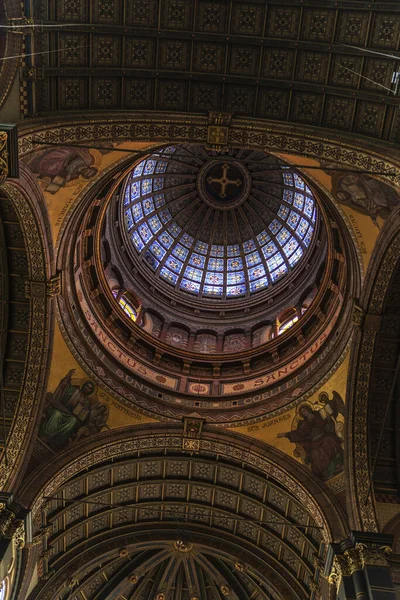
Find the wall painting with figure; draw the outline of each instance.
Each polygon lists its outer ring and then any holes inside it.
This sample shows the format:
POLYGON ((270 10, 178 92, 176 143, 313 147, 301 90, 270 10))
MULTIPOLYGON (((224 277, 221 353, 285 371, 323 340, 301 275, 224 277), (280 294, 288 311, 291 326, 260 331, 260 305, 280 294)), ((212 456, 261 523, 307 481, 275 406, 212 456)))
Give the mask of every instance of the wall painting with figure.
POLYGON ((100 432, 107 424, 109 413, 108 405, 99 401, 97 396, 95 383, 89 379, 74 379, 75 369, 70 369, 66 375, 62 378, 54 392, 47 392, 47 405, 39 433, 40 437, 52 447, 61 447, 83 438, 100 432))
POLYGON ((261 440, 287 454, 303 465, 321 480, 331 482, 343 478, 345 425, 347 377, 349 362, 349 353, 342 360, 340 365, 327 382, 318 389, 310 396, 303 399, 298 405, 279 410, 263 421, 256 422, 243 427, 236 428, 236 431, 261 440))
POLYGON ((293 454, 300 459, 302 463, 309 466, 313 474, 324 480, 329 479, 342 471, 344 462, 343 448, 344 436, 344 425, 345 405, 340 395, 334 389, 331 399, 325 391, 319 394, 318 401, 313 403, 305 402, 298 406, 295 417, 292 422, 290 431, 280 432, 277 438, 286 438, 297 447, 293 454))

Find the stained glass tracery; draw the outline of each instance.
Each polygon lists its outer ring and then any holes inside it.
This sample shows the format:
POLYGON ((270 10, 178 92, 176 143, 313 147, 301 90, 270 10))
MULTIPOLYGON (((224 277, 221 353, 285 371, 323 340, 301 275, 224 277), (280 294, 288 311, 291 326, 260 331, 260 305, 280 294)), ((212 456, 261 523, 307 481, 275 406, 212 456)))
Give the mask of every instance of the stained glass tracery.
POLYGON ((254 238, 240 240, 235 244, 213 244, 211 240, 201 239, 201 229, 196 238, 181 228, 169 206, 166 179, 169 175, 170 161, 177 149, 171 146, 159 151, 150 158, 144 159, 136 165, 127 179, 124 195, 124 212, 126 229, 136 251, 155 272, 170 285, 196 295, 227 298, 244 296, 268 288, 293 269, 303 256, 312 241, 317 215, 316 205, 312 192, 300 175, 282 167, 281 203, 275 218, 263 223, 263 230, 255 232, 254 238))

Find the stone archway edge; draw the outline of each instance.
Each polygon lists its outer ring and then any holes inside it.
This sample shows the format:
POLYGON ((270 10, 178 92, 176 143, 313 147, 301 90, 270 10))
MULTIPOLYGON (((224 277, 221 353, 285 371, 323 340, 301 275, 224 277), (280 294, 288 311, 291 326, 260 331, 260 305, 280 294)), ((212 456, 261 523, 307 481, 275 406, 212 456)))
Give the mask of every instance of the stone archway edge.
MULTIPOLYGON (((233 434, 206 427, 200 441, 200 452, 222 456, 242 462, 245 467, 258 470, 267 477, 276 480, 301 503, 311 514, 319 526, 323 527, 323 535, 326 542, 343 538, 347 533, 346 520, 328 488, 311 474, 309 470, 281 452, 261 442, 251 440, 240 434, 233 434), (290 473, 296 472, 296 477, 290 473)), ((47 480, 44 481, 43 469, 39 469, 27 479, 18 501, 32 506, 33 516, 42 508, 44 497, 53 495, 58 488, 71 478, 85 470, 110 460, 126 457, 138 451, 157 449, 170 450, 176 452, 182 450, 182 426, 169 426, 152 424, 126 428, 118 433, 105 432, 86 444, 63 452, 47 466, 47 480), (32 489, 39 490, 34 498, 31 494, 32 489)))

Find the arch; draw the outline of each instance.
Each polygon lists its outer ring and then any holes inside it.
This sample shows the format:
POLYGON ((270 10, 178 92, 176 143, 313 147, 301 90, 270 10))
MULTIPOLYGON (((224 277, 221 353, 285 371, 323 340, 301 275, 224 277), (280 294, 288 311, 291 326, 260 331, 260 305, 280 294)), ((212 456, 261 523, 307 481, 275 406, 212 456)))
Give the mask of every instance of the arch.
POLYGON ((30 304, 30 319, 31 325, 28 346, 29 360, 26 364, 23 383, 18 401, 16 415, 10 431, 7 449, 7 461, 3 459, 0 464, 0 484, 3 490, 13 489, 23 477, 27 465, 26 459, 29 443, 38 430, 38 421, 46 388, 47 375, 52 346, 52 334, 54 315, 54 300, 50 299, 51 289, 46 286, 54 274, 53 267, 54 257, 48 218, 42 194, 28 168, 20 165, 20 179, 6 182, 1 188, 12 204, 18 216, 23 233, 27 252, 29 280, 26 285, 30 304))
MULTIPOLYGON (((38 468, 21 486, 18 501, 32 508, 33 520, 40 528, 42 510, 45 506, 50 523, 74 506, 79 508, 82 497, 80 489, 89 489, 86 484, 78 483, 89 476, 96 486, 83 500, 97 506, 104 518, 112 511, 124 510, 122 490, 143 478, 143 484, 155 488, 164 482, 168 485, 190 486, 199 485, 204 489, 215 489, 214 500, 206 500, 204 496, 190 496, 188 517, 181 518, 177 508, 184 505, 176 495, 182 492, 168 490, 162 493, 164 514, 156 525, 154 511, 159 511, 156 497, 142 498, 142 504, 135 505, 137 510, 143 510, 143 519, 136 517, 137 525, 119 526, 116 520, 112 531, 100 526, 99 533, 93 532, 93 541, 68 545, 67 554, 57 554, 59 535, 70 535, 62 530, 51 538, 57 581, 66 581, 76 570, 81 551, 92 557, 96 546, 103 543, 108 550, 125 548, 134 541, 138 543, 143 535, 156 542, 159 530, 160 539, 176 539, 176 522, 192 535, 194 545, 205 543, 207 548, 226 549, 233 544, 240 544, 241 548, 236 557, 266 576, 274 576, 277 584, 286 578, 270 547, 255 548, 262 538, 263 523, 257 524, 260 517, 266 524, 269 544, 275 544, 282 537, 279 531, 282 519, 292 524, 300 535, 312 536, 304 548, 310 548, 311 554, 299 554, 289 532, 281 562, 286 570, 291 560, 300 560, 302 577, 307 582, 314 577, 313 555, 324 551, 319 546, 321 540, 326 544, 344 538, 348 533, 345 517, 328 488, 314 477, 307 469, 276 449, 238 434, 232 434, 204 426, 197 453, 188 453, 182 450, 182 426, 166 427, 160 424, 152 424, 105 432, 82 444, 71 446, 48 463, 46 472, 38 468), (224 494, 238 494, 240 508, 237 519, 241 520, 233 533, 223 523, 224 519, 232 519, 231 511, 217 500, 224 494), (107 492, 111 481, 114 488, 114 498, 119 498, 115 507, 101 506, 101 499, 107 492), (243 533, 242 528, 248 522, 261 533, 243 533), (195 471, 201 465, 215 469, 204 476, 195 471), (125 473, 123 482, 109 472, 115 468, 125 473), (265 512, 246 513, 245 502, 265 512), (289 500, 300 512, 279 508, 287 505, 289 500), (140 470, 141 476, 126 475, 131 468, 140 470), (183 464, 190 464, 185 471, 172 469, 183 464), (216 522, 211 530, 208 524, 210 515, 216 522), (238 475, 237 482, 230 479, 229 471, 238 475), (63 508, 57 498, 69 498, 63 508), (195 510, 202 518, 191 518, 195 510), (256 489, 252 481, 259 483, 261 487, 256 489), (169 519, 168 510, 176 511, 169 519), (312 528, 306 532, 304 524, 312 528), (161 460, 162 466, 154 467, 161 460), (224 475, 216 475, 216 469, 224 475), (238 484, 240 477, 244 483, 238 484)), ((68 529, 72 536, 86 523, 92 523, 100 514, 97 508, 92 516, 75 515, 68 529)), ((282 598, 306 598, 306 582, 298 587, 289 571, 286 577, 295 592, 282 598)), ((43 599, 54 597, 44 594, 45 589, 54 588, 51 576, 44 588, 43 596, 39 591, 30 597, 43 599)), ((187 486, 181 498, 189 499, 187 486)))
MULTIPOLYGON (((317 523, 324 527, 326 542, 337 540, 347 534, 346 520, 340 507, 333 501, 331 493, 323 483, 314 477, 308 469, 277 449, 243 435, 205 425, 200 443, 200 452, 213 453, 241 462, 251 470, 257 471, 268 477, 272 477, 279 481, 301 502, 310 509, 317 523), (296 478, 290 473, 296 472, 296 478)), ((44 497, 52 494, 56 488, 85 469, 98 465, 107 460, 121 458, 128 453, 146 449, 169 448, 180 451, 182 447, 182 426, 157 424, 141 425, 112 431, 105 431, 93 438, 61 452, 47 464, 46 472, 39 468, 28 477, 18 491, 18 500, 25 505, 31 507, 34 515, 41 508, 44 497)))
POLYGON ((357 311, 354 318, 359 327, 355 329, 350 359, 351 366, 347 394, 348 426, 347 438, 348 442, 346 470, 350 479, 348 508, 351 525, 355 529, 366 531, 377 532, 379 528, 370 486, 371 470, 367 426, 369 393, 375 346, 379 329, 380 318, 393 274, 400 255, 400 209, 397 209, 382 230, 378 239, 375 251, 371 259, 357 311))

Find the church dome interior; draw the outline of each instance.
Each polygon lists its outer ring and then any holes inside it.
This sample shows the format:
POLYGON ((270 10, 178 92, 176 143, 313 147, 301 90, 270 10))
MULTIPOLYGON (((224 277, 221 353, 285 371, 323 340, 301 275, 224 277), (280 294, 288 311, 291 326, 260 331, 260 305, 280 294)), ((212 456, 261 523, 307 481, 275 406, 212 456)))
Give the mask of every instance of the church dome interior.
POLYGON ((0 600, 400 600, 400 2, 385 0, 130 0, 0 0, 0 600))
POLYGON ((292 271, 306 253, 313 239, 318 216, 313 194, 299 174, 282 165, 273 157, 258 152, 233 150, 228 154, 219 155, 198 147, 179 146, 165 148, 138 163, 129 175, 124 189, 123 216, 126 226, 126 234, 134 248, 155 274, 177 289, 191 293, 199 297, 228 299, 234 297, 245 297, 267 288, 292 271))

